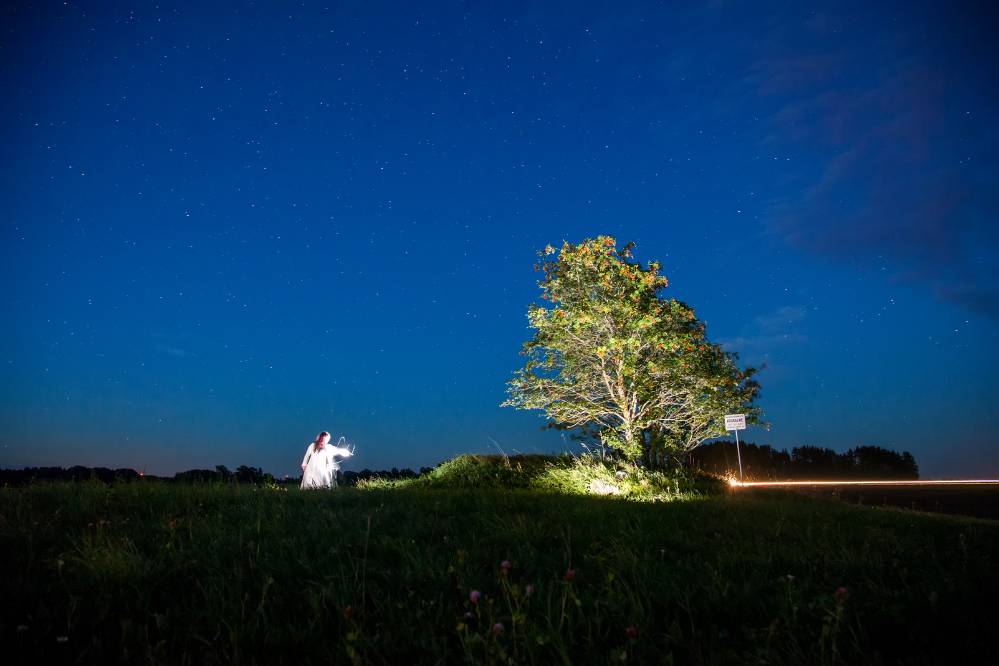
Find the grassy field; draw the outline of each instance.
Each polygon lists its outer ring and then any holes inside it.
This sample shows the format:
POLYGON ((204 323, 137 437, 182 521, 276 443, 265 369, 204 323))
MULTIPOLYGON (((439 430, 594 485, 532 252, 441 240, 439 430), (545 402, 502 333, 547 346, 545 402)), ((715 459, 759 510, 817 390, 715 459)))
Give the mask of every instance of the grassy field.
POLYGON ((977 485, 943 486, 813 486, 778 488, 744 488, 739 491, 763 497, 771 497, 792 493, 833 499, 870 506, 889 506, 941 513, 946 513, 999 520, 999 485, 977 485))
POLYGON ((736 493, 686 501, 652 503, 521 490, 405 488, 311 492, 229 485, 64 483, 0 489, 0 596, 3 600, 0 624, 6 664, 35 663, 44 656, 58 663, 464 663, 955 663, 992 660, 997 619, 999 522, 862 507, 802 497, 758 497, 736 493))

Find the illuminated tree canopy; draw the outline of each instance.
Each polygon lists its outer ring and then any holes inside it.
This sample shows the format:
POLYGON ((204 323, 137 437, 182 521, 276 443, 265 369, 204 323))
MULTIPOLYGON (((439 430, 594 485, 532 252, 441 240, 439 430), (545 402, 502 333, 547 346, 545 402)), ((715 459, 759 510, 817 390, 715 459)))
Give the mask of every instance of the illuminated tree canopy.
POLYGON ((684 302, 660 297, 668 282, 656 261, 643 266, 633 257, 633 243, 618 249, 615 238, 601 236, 576 244, 564 243, 560 249, 546 247, 536 268, 544 274, 539 284, 548 307, 532 303, 527 314, 535 333, 521 351, 528 360, 509 383, 506 407, 543 410, 555 428, 596 428, 603 443, 633 462, 640 459, 650 466, 662 466, 710 438, 724 435, 724 414, 746 412, 749 422, 759 423, 760 410, 753 404, 759 390, 754 368, 739 369, 736 355, 705 339, 706 326, 684 302))

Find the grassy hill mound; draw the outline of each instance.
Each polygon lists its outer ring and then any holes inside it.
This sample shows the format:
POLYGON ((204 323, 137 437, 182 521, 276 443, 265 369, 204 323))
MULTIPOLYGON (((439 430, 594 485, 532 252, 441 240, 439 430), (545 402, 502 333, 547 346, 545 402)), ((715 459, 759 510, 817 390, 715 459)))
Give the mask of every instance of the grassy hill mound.
POLYGON ((723 486, 721 481, 705 475, 694 475, 681 471, 670 474, 640 468, 587 455, 520 455, 510 456, 465 454, 444 462, 428 473, 414 479, 390 480, 373 479, 360 482, 358 486, 365 489, 386 488, 462 489, 520 489, 577 495, 597 495, 616 496, 645 501, 670 501, 676 499, 720 492, 723 486))
MULTIPOLYGON (((732 492, 687 502, 637 502, 548 492, 472 489, 309 492, 232 484, 59 483, 0 489, 0 569, 0 631, 6 663, 291 664, 590 664, 973 664, 994 661, 999 585, 999 522, 852 506, 789 495, 771 498, 732 492)), ((436 474, 478 483, 477 472, 505 466, 465 457, 436 474)))

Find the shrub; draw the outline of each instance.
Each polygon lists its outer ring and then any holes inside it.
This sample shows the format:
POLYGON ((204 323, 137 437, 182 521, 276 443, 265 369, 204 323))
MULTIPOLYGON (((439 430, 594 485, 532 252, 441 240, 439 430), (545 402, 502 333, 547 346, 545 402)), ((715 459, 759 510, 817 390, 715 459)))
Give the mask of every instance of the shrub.
POLYGON ((652 471, 634 465, 605 460, 589 455, 577 456, 562 456, 552 459, 547 465, 544 473, 535 480, 534 487, 566 494, 592 494, 617 495, 634 500, 649 501, 666 501, 722 491, 723 485, 706 478, 696 477, 681 469, 672 472, 652 471))
POLYGON ((357 480, 355 486, 360 489, 365 490, 374 490, 404 488, 412 486, 417 479, 413 478, 392 479, 373 476, 372 477, 357 480))
POLYGON ((528 476, 513 468, 509 458, 501 456, 466 455, 458 456, 441 464, 426 475, 425 483, 431 487, 464 488, 526 488, 530 485, 528 476))
POLYGON ((694 476, 682 469, 670 474, 658 471, 650 471, 630 464, 604 459, 588 454, 576 456, 565 454, 556 456, 534 455, 501 456, 465 454, 445 462, 418 478, 394 480, 375 478, 357 482, 358 487, 365 490, 408 488, 520 489, 571 495, 612 495, 640 501, 664 501, 720 492, 724 484, 705 476, 694 476))

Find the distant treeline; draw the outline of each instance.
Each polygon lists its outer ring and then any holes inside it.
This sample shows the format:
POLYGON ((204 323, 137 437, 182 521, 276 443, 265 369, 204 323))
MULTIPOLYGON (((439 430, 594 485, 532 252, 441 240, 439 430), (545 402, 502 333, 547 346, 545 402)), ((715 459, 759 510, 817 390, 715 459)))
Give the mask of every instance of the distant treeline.
POLYGON ((74 466, 69 468, 55 467, 31 467, 20 469, 0 469, 0 484, 18 485, 34 479, 45 480, 83 481, 95 478, 106 483, 136 480, 141 478, 140 473, 133 469, 127 468, 121 468, 113 469, 101 467, 93 468, 81 466, 74 466))
MULTIPOLYGON (((919 479, 918 465, 911 453, 895 451, 876 446, 860 446, 839 454, 831 449, 812 446, 795 447, 789 452, 785 449, 776 449, 768 445, 739 442, 744 477, 759 480, 832 479, 919 479)), ((697 447, 689 455, 689 463, 692 468, 724 476, 739 472, 735 441, 718 441, 697 447)))
MULTIPOLYGON (((0 469, 0 484, 20 485, 33 481, 84 481, 95 479, 106 483, 136 481, 144 479, 183 483, 202 483, 223 482, 253 484, 298 484, 301 477, 275 477, 259 468, 242 465, 231 471, 223 464, 212 469, 193 469, 178 473, 171 477, 160 477, 142 474, 134 469, 74 466, 69 468, 55 467, 31 467, 20 469, 0 469)), ((413 478, 432 469, 426 466, 418 472, 406 469, 346 471, 338 474, 338 482, 343 485, 354 485, 358 480, 374 478, 395 479, 413 478)))
MULTIPOLYGON (((298 484, 302 477, 286 477, 276 478, 268 473, 264 473, 260 468, 241 466, 234 471, 230 471, 224 466, 218 466, 213 470, 190 470, 176 474, 172 480, 183 482, 214 482, 219 481, 243 483, 276 483, 280 484, 289 483, 298 484)), ((338 483, 342 485, 355 485, 358 480, 369 479, 375 477, 394 480, 398 479, 413 478, 432 469, 426 467, 421 469, 419 473, 407 468, 403 469, 393 468, 389 470, 376 470, 364 469, 358 472, 352 471, 346 471, 338 472, 337 477, 338 483)))
MULTIPOLYGON (((744 477, 760 480, 833 479, 918 479, 919 473, 915 458, 908 452, 901 453, 875 446, 860 446, 839 454, 831 449, 809 446, 794 447, 789 451, 752 443, 740 443, 744 477)), ((149 479, 181 483, 221 483, 297 485, 301 477, 275 477, 259 468, 242 465, 232 470, 221 464, 212 469, 192 469, 167 477, 147 476, 129 468, 49 467, 35 467, 20 469, 0 469, 0 484, 20 485, 33 481, 83 481, 95 479, 108 483, 149 479)), ((736 474, 739 470, 734 441, 717 441, 699 447, 689 454, 688 463, 692 469, 723 476, 736 474)), ((337 474, 339 485, 354 485, 360 480, 375 478, 395 480, 413 478, 432 471, 432 467, 423 467, 418 472, 408 469, 344 471, 337 474)))

